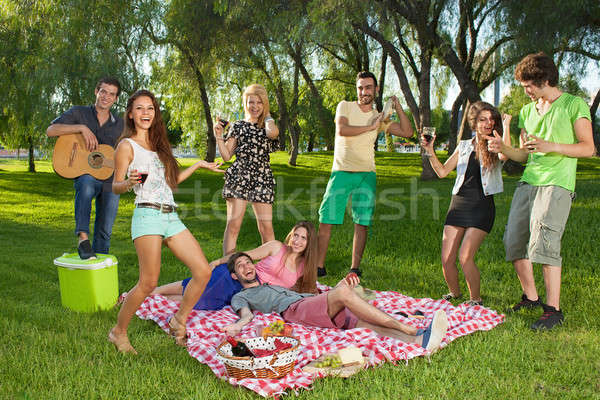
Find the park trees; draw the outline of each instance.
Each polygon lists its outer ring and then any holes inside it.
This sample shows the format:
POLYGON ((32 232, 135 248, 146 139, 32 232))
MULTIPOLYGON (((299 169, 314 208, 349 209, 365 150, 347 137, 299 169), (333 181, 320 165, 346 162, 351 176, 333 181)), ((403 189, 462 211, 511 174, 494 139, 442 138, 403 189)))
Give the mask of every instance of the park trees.
POLYGON ((74 104, 84 104, 93 100, 93 91, 98 78, 109 75, 119 77, 126 92, 143 84, 147 78, 140 70, 141 62, 146 53, 147 45, 137 28, 123 21, 136 10, 132 3, 113 0, 94 1, 88 0, 44 0, 34 2, 6 1, 1 11, 0 33, 3 45, 0 51, 0 64, 4 71, 0 80, 0 100, 3 106, 1 114, 2 128, 0 140, 10 148, 29 147, 29 171, 35 171, 33 149, 47 147, 45 129, 56 115, 74 104))

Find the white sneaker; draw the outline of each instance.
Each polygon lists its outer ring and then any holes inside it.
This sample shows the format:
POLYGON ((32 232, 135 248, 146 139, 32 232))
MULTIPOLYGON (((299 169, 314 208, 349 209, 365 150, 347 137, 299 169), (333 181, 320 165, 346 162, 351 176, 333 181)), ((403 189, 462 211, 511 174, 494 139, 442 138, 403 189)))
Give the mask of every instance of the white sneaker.
POLYGON ((439 348, 442 341, 445 337, 448 329, 448 321, 446 313, 444 310, 439 309, 435 312, 433 320, 431 324, 431 331, 428 343, 427 343, 425 348, 431 353, 436 352, 439 348))

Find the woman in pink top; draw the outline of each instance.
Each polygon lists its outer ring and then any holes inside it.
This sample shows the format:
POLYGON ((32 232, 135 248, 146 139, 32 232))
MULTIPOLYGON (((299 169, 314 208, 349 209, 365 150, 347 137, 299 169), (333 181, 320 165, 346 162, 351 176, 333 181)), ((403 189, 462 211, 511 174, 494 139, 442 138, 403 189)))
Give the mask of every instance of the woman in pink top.
MULTIPOLYGON (((301 221, 294 226, 283 243, 274 239, 254 249, 245 252, 255 261, 260 260, 256 265, 256 270, 260 282, 286 287, 301 293, 317 293, 316 283, 317 273, 316 265, 317 247, 317 238, 314 225, 307 221, 301 221)), ((203 295, 194 308, 198 310, 215 308, 205 306, 209 304, 215 304, 214 299, 207 299, 206 296, 223 294, 210 290, 211 282, 222 284, 222 279, 232 280, 225 264, 229 260, 229 255, 211 262, 209 266, 213 271, 213 275, 203 295), (214 279, 216 274, 223 274, 219 279, 214 279)), ((175 300, 181 300, 185 289, 186 280, 166 284, 155 289, 151 294, 160 294, 175 300)), ((225 285, 230 289, 230 285, 225 285)))

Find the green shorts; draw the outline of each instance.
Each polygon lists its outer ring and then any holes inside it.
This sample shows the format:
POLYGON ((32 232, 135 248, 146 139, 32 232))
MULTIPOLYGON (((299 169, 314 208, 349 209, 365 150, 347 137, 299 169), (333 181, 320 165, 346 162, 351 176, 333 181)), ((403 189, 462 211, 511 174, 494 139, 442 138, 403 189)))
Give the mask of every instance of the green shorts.
POLYGON ((562 259, 560 255, 562 237, 570 211, 572 201, 575 193, 559 186, 534 186, 521 181, 515 190, 504 235, 504 243, 507 261, 513 261, 521 259, 529 259, 531 262, 560 267, 562 263, 562 259))
POLYGON ((134 240, 138 237, 148 235, 159 235, 167 238, 175 235, 187 229, 178 216, 177 212, 164 213, 159 210, 148 208, 136 208, 134 210, 132 219, 131 230, 132 240, 134 240))
POLYGON ((371 225, 375 204, 376 180, 376 176, 375 172, 360 172, 332 171, 319 211, 319 222, 327 224, 342 224, 349 196, 351 196, 352 219, 355 224, 367 226, 371 225))

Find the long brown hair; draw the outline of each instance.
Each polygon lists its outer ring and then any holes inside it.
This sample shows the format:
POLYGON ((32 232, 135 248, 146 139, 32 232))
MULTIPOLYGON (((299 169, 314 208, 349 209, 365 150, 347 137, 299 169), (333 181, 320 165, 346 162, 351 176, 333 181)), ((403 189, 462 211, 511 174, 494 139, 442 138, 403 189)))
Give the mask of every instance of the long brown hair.
POLYGON ((499 161, 497 153, 492 153, 488 151, 488 143, 476 129, 477 125, 477 121, 481 112, 486 111, 490 111, 492 118, 494 121, 494 130, 503 136, 503 128, 501 115, 495 107, 487 102, 477 101, 470 106, 468 114, 468 121, 471 129, 476 131, 477 138, 476 151, 476 157, 485 168, 489 169, 496 165, 499 161))
POLYGON ((258 117, 257 125, 261 128, 265 128, 265 117, 269 114, 270 110, 268 95, 265 87, 259 84, 252 84, 246 88, 243 93, 243 105, 246 116, 250 115, 247 110, 247 101, 249 96, 252 95, 258 96, 263 104, 263 110, 262 114, 258 117))
POLYGON ((152 101, 155 113, 148 135, 148 140, 151 150, 156 152, 158 156, 165 168, 165 178, 169 186, 173 189, 177 189, 177 179, 179 171, 179 166, 172 152, 171 146, 169 142, 165 125, 163 121, 159 106, 153 93, 147 90, 142 89, 137 91, 128 98, 126 110, 124 116, 125 123, 123 132, 118 141, 133 136, 136 132, 135 125, 133 119, 129 116, 132 111, 134 101, 140 97, 148 97, 152 101))
POLYGON ((316 285, 317 275, 317 264, 318 242, 315 227, 310 221, 301 221, 296 223, 286 237, 285 244, 289 245, 295 231, 299 228, 305 228, 307 232, 307 244, 305 249, 296 260, 296 267, 298 267, 300 262, 304 261, 303 275, 299 277, 292 289, 300 293, 316 293, 317 291, 316 285))

